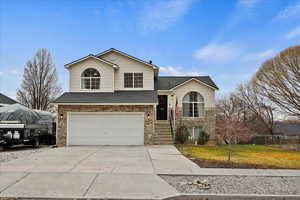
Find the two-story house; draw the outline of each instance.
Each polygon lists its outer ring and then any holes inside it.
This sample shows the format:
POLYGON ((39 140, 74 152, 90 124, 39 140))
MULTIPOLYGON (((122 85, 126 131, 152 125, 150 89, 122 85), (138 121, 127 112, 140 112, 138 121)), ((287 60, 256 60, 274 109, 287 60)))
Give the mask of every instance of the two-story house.
POLYGON ((151 61, 147 62, 113 48, 95 55, 91 54, 65 65, 65 67, 69 72, 69 91, 57 98, 54 103, 58 106, 57 143, 59 146, 72 145, 137 145, 160 144, 168 144, 172 143, 172 134, 176 127, 183 125, 187 126, 191 137, 196 137, 197 130, 201 128, 205 129, 210 135, 210 140, 215 140, 215 92, 218 88, 209 76, 182 77, 168 76, 159 76, 159 67, 153 64, 151 61))

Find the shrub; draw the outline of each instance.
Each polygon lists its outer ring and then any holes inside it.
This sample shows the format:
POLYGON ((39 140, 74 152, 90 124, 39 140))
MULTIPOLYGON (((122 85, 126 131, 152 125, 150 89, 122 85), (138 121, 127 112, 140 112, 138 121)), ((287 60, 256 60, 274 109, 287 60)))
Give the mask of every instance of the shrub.
POLYGON ((188 136, 189 136, 187 128, 184 126, 179 126, 176 131, 175 142, 178 144, 182 144, 186 143, 187 139, 188 141, 188 136))
POLYGON ((197 139, 197 144, 199 145, 203 145, 207 143, 209 139, 209 136, 202 128, 199 133, 199 135, 197 139))

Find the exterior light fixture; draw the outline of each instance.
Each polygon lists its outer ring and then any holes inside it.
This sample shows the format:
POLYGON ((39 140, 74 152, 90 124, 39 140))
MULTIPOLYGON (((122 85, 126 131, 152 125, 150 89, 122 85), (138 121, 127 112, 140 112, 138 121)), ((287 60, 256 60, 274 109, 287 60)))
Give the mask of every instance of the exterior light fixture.
POLYGON ((147 115, 147 120, 151 120, 151 117, 149 112, 147 115))
POLYGON ((63 114, 60 114, 60 118, 62 121, 63 117, 63 114))

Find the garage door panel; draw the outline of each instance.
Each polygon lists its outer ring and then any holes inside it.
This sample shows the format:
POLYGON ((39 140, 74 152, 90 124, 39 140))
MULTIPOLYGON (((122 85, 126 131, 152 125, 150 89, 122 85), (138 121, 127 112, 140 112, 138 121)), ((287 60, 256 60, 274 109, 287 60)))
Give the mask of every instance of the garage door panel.
POLYGON ((78 113, 69 113, 68 130, 69 145, 144 145, 144 113, 78 113))

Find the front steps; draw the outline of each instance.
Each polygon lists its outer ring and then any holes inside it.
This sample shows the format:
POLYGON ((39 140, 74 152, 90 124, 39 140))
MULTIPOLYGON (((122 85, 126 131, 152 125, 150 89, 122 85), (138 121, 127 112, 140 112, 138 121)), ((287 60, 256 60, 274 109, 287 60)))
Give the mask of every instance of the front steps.
POLYGON ((173 142, 172 138, 170 122, 168 120, 164 120, 162 121, 156 121, 155 124, 155 131, 154 140, 154 144, 161 145, 169 145, 173 144, 173 142))

